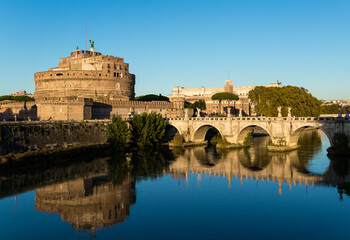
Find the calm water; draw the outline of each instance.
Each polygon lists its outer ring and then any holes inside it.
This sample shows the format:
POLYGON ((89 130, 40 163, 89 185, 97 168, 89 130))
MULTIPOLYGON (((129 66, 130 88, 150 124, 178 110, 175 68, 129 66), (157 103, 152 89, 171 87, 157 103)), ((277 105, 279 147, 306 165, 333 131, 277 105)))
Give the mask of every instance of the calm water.
POLYGON ((0 176, 0 239, 205 239, 349 239, 350 196, 350 177, 348 161, 340 159, 331 160, 326 156, 329 140, 318 132, 309 132, 300 137, 301 149, 290 153, 268 153, 264 148, 269 141, 268 137, 254 138, 252 148, 220 152, 213 147, 205 148, 192 148, 185 151, 167 152, 162 154, 146 152, 100 158, 93 160, 84 160, 84 155, 81 163, 33 172, 29 174, 16 174, 0 176))

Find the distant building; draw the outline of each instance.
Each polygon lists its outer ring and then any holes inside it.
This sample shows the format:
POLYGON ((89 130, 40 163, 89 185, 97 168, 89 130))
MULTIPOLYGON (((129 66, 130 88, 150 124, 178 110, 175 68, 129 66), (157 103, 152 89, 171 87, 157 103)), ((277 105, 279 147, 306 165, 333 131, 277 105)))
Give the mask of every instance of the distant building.
POLYGON ((30 93, 28 93, 24 90, 20 90, 22 91, 15 93, 9 95, 12 96, 25 96, 32 97, 33 99, 34 95, 30 93))
MULTIPOLYGON (((240 109, 242 110, 242 115, 250 115, 251 109, 250 100, 249 102, 248 95, 249 91, 254 89, 257 86, 240 86, 234 87, 232 81, 233 80, 226 80, 224 87, 214 87, 208 88, 204 87, 196 88, 186 88, 179 86, 173 88, 173 94, 168 96, 171 102, 183 100, 192 103, 199 100, 204 100, 206 103, 206 109, 202 112, 207 114, 218 113, 223 113, 227 112, 227 106, 232 107, 231 112, 233 114, 238 114, 240 109), (210 99, 213 95, 221 92, 227 92, 235 94, 239 97, 238 101, 232 102, 222 101, 220 105, 218 101, 210 99)), ((280 83, 270 83, 265 87, 281 87, 280 83)))

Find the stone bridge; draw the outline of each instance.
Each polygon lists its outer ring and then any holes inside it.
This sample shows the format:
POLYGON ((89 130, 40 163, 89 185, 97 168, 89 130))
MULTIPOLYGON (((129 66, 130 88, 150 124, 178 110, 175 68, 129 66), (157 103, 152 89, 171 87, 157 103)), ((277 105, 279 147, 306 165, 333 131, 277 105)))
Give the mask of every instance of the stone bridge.
POLYGON ((186 141, 197 142, 201 142, 205 140, 206 133, 210 128, 214 128, 229 142, 235 144, 243 144, 247 134, 257 127, 262 128, 270 137, 273 145, 293 148, 297 147, 299 137, 302 131, 309 128, 315 129, 319 129, 326 134, 332 146, 335 133, 343 133, 350 137, 350 117, 346 116, 347 117, 198 117, 168 118, 168 123, 172 126, 183 136, 186 141))

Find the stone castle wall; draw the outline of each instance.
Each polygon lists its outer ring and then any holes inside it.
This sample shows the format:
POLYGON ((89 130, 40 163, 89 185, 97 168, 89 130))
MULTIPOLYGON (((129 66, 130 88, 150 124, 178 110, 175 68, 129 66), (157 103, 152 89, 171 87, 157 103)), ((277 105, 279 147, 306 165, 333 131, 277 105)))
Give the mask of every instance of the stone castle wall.
POLYGON ((29 119, 33 120, 37 119, 37 108, 34 101, 30 102, 21 102, 6 100, 2 101, 0 101, 0 121, 28 120, 29 119))
POLYGON ((107 122, 103 121, 67 122, 53 121, 43 122, 34 121, 30 122, 0 122, 0 150, 11 152, 16 150, 20 151, 29 148, 43 148, 52 147, 57 145, 61 146, 76 145, 99 144, 106 142, 106 128, 107 122))
POLYGON ((74 97, 56 98, 47 98, 37 102, 38 116, 36 117, 40 120, 77 120, 79 121, 84 120, 88 120, 92 119, 92 107, 93 103, 92 99, 74 97))

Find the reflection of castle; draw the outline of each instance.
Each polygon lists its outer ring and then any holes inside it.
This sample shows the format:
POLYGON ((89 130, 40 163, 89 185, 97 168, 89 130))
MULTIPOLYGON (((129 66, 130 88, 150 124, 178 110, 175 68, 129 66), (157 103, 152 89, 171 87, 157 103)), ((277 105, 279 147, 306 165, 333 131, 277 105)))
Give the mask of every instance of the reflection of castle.
POLYGON ((62 219, 69 222, 74 228, 81 229, 93 229, 97 227, 107 227, 124 221, 130 214, 130 206, 136 202, 135 187, 135 181, 131 178, 125 180, 122 184, 115 186, 104 176, 75 180, 36 189, 35 207, 37 210, 61 214, 62 219))

